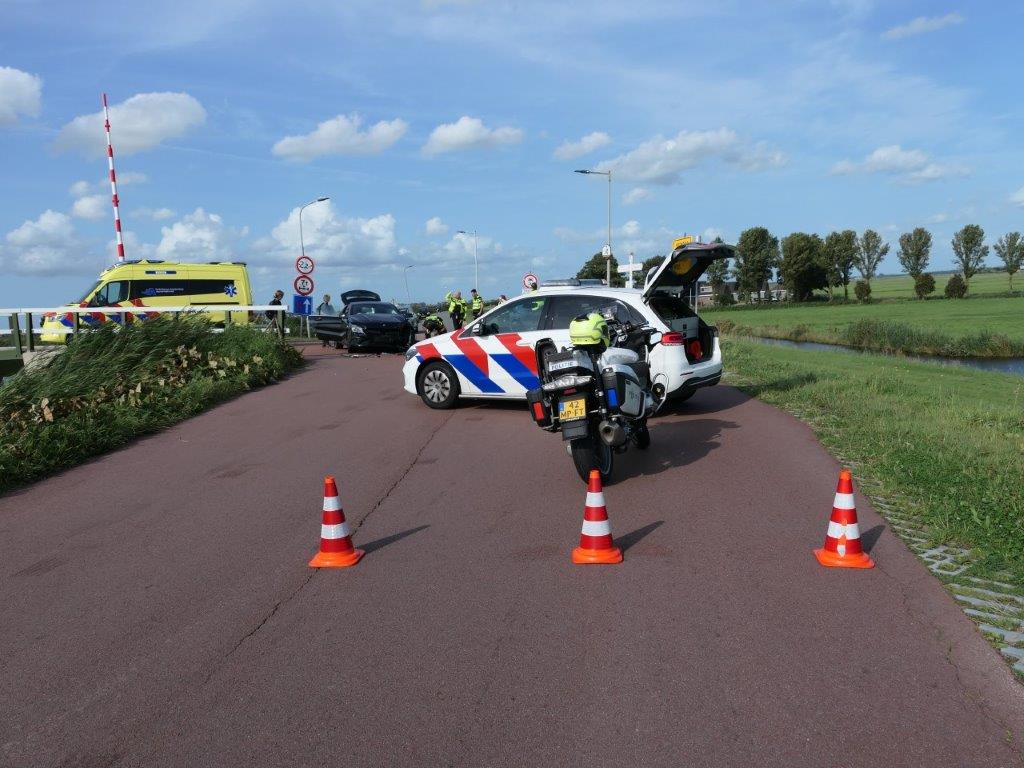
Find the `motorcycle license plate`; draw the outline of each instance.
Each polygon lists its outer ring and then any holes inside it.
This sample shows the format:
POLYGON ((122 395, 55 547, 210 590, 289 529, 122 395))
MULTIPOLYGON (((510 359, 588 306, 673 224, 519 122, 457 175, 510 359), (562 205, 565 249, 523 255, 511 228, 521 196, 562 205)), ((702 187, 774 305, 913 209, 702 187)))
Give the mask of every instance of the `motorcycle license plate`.
POLYGON ((563 400, 559 401, 559 421, 572 421, 586 418, 587 414, 586 405, 586 397, 582 397, 563 400))

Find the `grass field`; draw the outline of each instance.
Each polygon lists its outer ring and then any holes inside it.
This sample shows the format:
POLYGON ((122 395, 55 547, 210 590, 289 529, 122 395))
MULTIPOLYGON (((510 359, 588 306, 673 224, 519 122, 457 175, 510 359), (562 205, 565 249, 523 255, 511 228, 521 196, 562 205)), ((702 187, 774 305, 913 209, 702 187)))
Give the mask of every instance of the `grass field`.
POLYGON ((873 355, 858 355, 769 347, 751 341, 725 340, 724 351, 728 382, 807 421, 830 451, 855 466, 855 475, 870 482, 890 502, 923 520, 939 542, 960 544, 975 550, 977 575, 1000 573, 1017 584, 1024 584, 1024 427, 1024 378, 939 366, 873 355))
MULTIPOLYGON (((773 306, 702 310, 701 314, 707 321, 720 325, 724 332, 849 345, 853 325, 862 321, 873 321, 906 327, 921 334, 929 334, 934 338, 927 345, 919 338, 909 339, 906 345, 896 345, 895 350, 910 354, 950 354, 958 356, 1019 356, 1024 345, 1024 298, 992 298, 956 300, 895 300, 868 304, 848 303, 831 304, 821 303, 796 304, 782 303, 773 306), (992 343, 991 335, 1003 337, 1011 344, 992 343)), ((880 345, 872 348, 880 350, 891 348, 880 345)))
MULTIPOLYGON (((916 298, 913 289, 913 279, 907 275, 877 277, 871 282, 873 299, 904 298, 916 298)), ((1008 275, 1004 272, 984 273, 976 275, 970 280, 970 295, 977 296, 1009 293, 1008 275)), ((934 296, 942 297, 947 282, 953 273, 947 274, 935 274, 936 288, 934 296)), ((1015 277, 1014 284, 1015 294, 1024 291, 1024 274, 1019 273, 1015 277)), ((853 298, 853 289, 851 284, 850 297, 853 298)))

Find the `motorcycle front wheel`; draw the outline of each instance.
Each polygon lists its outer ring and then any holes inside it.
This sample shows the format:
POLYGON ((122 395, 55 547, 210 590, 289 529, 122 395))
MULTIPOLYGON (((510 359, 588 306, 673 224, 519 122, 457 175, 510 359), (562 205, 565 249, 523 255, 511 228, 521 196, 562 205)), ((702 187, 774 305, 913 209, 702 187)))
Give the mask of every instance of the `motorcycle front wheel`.
POLYGON ((613 468, 614 458, 614 451, 601 440, 588 437, 570 441, 570 452, 575 467, 581 479, 586 483, 589 479, 590 470, 597 469, 600 473, 602 482, 606 482, 610 477, 613 468))

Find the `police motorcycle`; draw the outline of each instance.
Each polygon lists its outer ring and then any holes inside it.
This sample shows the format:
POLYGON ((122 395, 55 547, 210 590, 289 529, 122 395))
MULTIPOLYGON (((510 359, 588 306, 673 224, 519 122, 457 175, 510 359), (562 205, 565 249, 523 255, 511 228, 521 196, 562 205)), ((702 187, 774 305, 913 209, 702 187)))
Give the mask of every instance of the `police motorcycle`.
POLYGON ((560 432, 579 475, 586 482, 592 469, 597 469, 605 480, 612 474, 615 453, 625 452, 631 443, 641 450, 648 449, 651 439, 647 421, 663 403, 663 388, 652 386, 648 358, 651 348, 660 341, 661 333, 652 328, 631 323, 621 307, 610 307, 602 312, 579 316, 572 321, 569 329, 571 346, 557 351, 552 339, 542 339, 536 346, 537 362, 541 386, 527 392, 528 406, 537 425, 550 432, 560 432))

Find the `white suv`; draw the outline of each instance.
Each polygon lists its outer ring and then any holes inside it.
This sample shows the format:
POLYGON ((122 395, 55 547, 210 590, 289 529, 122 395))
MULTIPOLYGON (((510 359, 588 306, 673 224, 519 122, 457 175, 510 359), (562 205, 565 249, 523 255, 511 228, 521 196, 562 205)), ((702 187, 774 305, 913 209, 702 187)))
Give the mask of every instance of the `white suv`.
POLYGON ((539 340, 550 337, 558 348, 569 345, 568 326, 575 317, 619 304, 635 323, 649 325, 662 332, 662 339, 649 354, 653 386, 663 387, 669 398, 688 399, 698 388, 718 384, 723 371, 717 330, 702 321, 684 298, 712 261, 734 256, 733 247, 722 244, 689 243, 678 248, 657 268, 649 273, 644 290, 610 288, 580 284, 574 280, 562 285, 544 287, 494 308, 460 330, 419 342, 408 349, 403 370, 405 390, 418 395, 431 408, 451 408, 459 398, 524 399, 527 391, 539 386, 535 348, 539 340))

